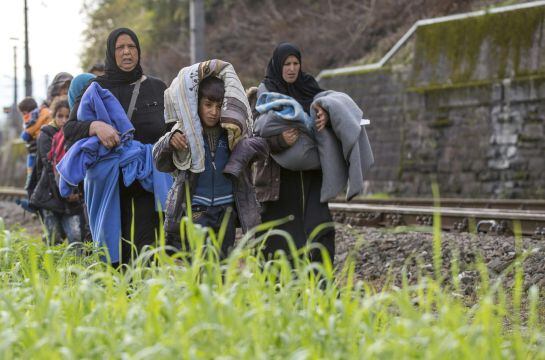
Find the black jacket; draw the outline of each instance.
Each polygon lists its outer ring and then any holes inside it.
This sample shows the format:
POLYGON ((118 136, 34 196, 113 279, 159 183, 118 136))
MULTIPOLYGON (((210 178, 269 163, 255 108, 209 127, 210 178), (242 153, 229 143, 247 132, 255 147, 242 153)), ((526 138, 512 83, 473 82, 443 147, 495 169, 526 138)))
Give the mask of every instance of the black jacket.
MULTIPOLYGON (((134 135, 134 139, 146 144, 154 144, 167 130, 167 126, 163 120, 164 106, 164 93, 166 86, 164 82, 152 76, 146 76, 145 80, 141 82, 140 90, 132 117, 131 121, 135 129, 134 135)), ((89 129, 92 122, 82 121, 77 121, 77 112, 79 105, 78 100, 71 111, 69 120, 65 125, 63 129, 65 135, 65 139, 68 147, 77 141, 83 138, 89 137, 89 129)), ((131 100, 134 84, 126 84, 109 89, 112 93, 119 101, 124 109, 127 111, 131 100)))
POLYGON ((82 205, 81 201, 75 201, 71 202, 61 197, 55 178, 52 164, 48 159, 48 155, 50 151, 53 137, 59 130, 55 127, 51 125, 46 125, 41 128, 40 134, 37 140, 37 148, 36 171, 38 182, 30 197, 30 204, 37 208, 45 209, 59 213, 69 215, 74 215, 80 213, 82 209, 82 205))

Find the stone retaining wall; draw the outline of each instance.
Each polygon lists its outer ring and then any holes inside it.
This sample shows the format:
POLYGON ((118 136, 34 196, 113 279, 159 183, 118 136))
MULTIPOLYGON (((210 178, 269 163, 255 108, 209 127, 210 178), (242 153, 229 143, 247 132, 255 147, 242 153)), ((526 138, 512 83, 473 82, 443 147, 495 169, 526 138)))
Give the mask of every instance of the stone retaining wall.
POLYGON ((431 195, 431 183, 436 180, 443 196, 515 198, 543 198, 545 194, 545 148, 544 135, 545 113, 545 33, 544 26, 545 6, 540 8, 509 13, 510 23, 517 24, 521 38, 510 29, 501 37, 497 15, 487 15, 480 19, 473 19, 426 26, 425 31, 419 30, 414 40, 412 57, 409 63, 394 65, 378 70, 324 78, 320 82, 322 87, 346 92, 354 98, 372 124, 367 128, 377 163, 368 176, 367 193, 385 193, 404 196, 431 195), (475 53, 452 54, 452 47, 458 51, 469 48, 475 53), (488 37, 481 29, 495 32, 488 37), (431 51, 426 46, 438 47, 431 51))

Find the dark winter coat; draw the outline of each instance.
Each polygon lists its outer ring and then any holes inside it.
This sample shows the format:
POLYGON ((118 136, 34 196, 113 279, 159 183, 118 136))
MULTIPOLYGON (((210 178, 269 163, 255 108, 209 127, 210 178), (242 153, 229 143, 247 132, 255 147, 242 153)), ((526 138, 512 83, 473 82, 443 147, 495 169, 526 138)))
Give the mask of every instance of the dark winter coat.
POLYGON ((52 164, 48 159, 48 155, 51 149, 52 139, 59 129, 51 125, 46 125, 42 127, 37 140, 37 151, 36 172, 38 180, 37 184, 30 198, 30 202, 35 208, 46 209, 57 213, 69 215, 79 214, 82 209, 82 205, 80 201, 71 202, 61 197, 56 182, 52 164))
MULTIPOLYGON (((254 189, 251 183, 249 164, 257 158, 262 158, 268 153, 266 142, 260 138, 244 138, 236 145, 231 154, 223 172, 231 177, 233 184, 233 192, 238 219, 243 232, 247 231, 260 224, 260 207, 257 201, 254 189)), ((186 214, 187 201, 185 187, 189 185, 189 194, 194 194, 199 175, 189 171, 178 170, 171 159, 173 150, 170 146, 170 139, 173 133, 169 133, 162 137, 154 146, 153 153, 155 164, 158 170, 173 173, 175 180, 167 198, 165 220, 165 232, 177 234, 180 230, 180 221, 186 214)))

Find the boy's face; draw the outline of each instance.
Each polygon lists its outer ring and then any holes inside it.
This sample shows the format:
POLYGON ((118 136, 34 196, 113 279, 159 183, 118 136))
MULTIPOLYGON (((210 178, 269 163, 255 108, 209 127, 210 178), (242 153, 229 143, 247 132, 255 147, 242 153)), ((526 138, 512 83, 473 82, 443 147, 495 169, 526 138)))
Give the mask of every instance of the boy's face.
POLYGON ((200 118, 203 125, 207 127, 212 127, 217 125, 219 121, 221 112, 222 102, 214 101, 204 97, 199 100, 198 113, 200 118))

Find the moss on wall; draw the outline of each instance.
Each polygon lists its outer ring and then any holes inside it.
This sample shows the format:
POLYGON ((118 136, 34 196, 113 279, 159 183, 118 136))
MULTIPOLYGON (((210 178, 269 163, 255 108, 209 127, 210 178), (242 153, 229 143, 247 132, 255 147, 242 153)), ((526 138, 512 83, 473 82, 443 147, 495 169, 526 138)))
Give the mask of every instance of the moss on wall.
POLYGON ((384 67, 372 69, 359 69, 343 73, 337 74, 328 74, 322 75, 322 79, 326 79, 331 78, 342 76, 352 76, 363 75, 373 73, 391 73, 392 71, 391 67, 385 66, 384 67))
POLYGON ((491 79, 500 79, 510 75, 519 76, 532 74, 538 70, 521 64, 522 57, 528 56, 530 50, 536 46, 541 46, 537 42, 541 40, 545 15, 545 7, 537 7, 456 20, 419 27, 416 34, 417 38, 415 46, 414 79, 419 82, 423 80, 429 84, 447 81, 451 83, 463 83, 486 78, 491 79), (477 66, 482 61, 486 62, 486 77, 476 73, 477 66), (423 71, 429 71, 425 79, 419 77, 423 71))
POLYGON ((448 118, 438 118, 428 124, 429 127, 437 129, 448 127, 450 127, 453 123, 453 121, 448 118))

